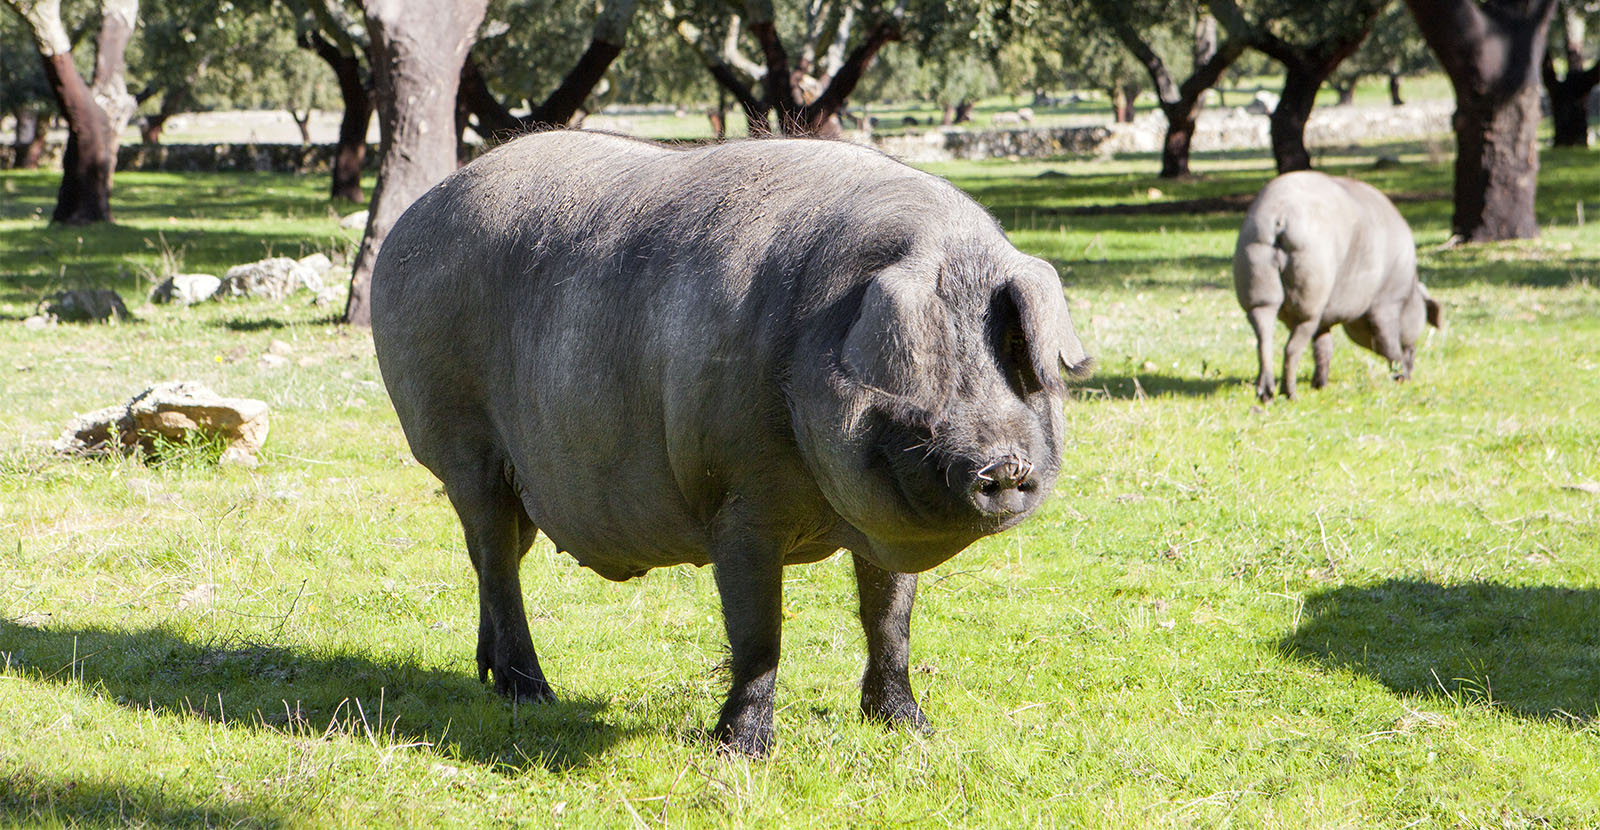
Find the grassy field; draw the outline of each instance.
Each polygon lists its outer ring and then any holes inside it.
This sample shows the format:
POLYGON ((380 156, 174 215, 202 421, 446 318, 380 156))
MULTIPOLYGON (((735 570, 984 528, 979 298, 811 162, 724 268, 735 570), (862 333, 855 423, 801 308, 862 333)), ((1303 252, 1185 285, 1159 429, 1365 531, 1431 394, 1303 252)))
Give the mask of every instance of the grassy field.
POLYGON ((1600 191, 1595 153, 1544 153, 1539 240, 1447 250, 1450 169, 1411 145, 1318 160, 1391 192, 1417 231, 1424 280, 1445 305, 1448 327, 1420 346, 1414 382, 1395 385, 1382 362, 1340 337, 1329 388, 1262 408, 1253 399, 1253 341, 1229 287, 1228 262, 1241 214, 1224 198, 1252 193, 1271 176, 1260 153, 1200 157, 1196 182, 1156 181, 1154 159, 952 164, 935 168, 991 207, 1023 248, 1059 265, 1079 329, 1100 367, 1068 404, 1069 446, 1057 491, 1035 518, 925 574, 913 626, 913 682, 936 729, 928 736, 881 732, 855 714, 863 646, 848 563, 835 559, 787 572, 777 752, 766 762, 718 757, 705 737, 723 693, 725 648, 710 571, 682 567, 610 584, 539 542, 522 571, 535 642, 562 703, 513 707, 476 682, 476 595, 454 517, 435 480, 408 457, 364 333, 334 325, 305 299, 157 309, 140 301, 163 262, 211 273, 267 253, 348 252, 354 233, 338 231, 318 177, 128 174, 117 177, 115 227, 46 228, 53 175, 0 172, 0 816, 0 826, 901 826, 1588 827, 1600 824, 1600 226, 1578 222, 1600 191), (57 458, 47 448, 69 417, 178 377, 270 403, 273 429, 259 468, 215 467, 200 454, 159 465, 57 458), (19 322, 49 290, 82 284, 118 288, 139 322, 29 330, 19 322), (291 345, 290 366, 270 369, 258 359, 275 339, 291 345), (1186 199, 1193 210, 1157 214, 1150 205, 1186 199), (1398 152, 1400 166, 1373 170, 1378 152, 1398 152))

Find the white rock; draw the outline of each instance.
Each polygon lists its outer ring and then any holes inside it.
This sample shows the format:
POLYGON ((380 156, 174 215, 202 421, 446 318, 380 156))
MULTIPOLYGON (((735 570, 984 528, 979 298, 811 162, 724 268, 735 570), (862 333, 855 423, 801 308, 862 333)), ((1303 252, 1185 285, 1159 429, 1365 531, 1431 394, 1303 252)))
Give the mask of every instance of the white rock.
POLYGON ((53 447, 58 451, 73 454, 98 454, 116 451, 130 454, 136 451, 153 452, 157 439, 184 440, 199 436, 217 436, 228 444, 221 460, 253 466, 256 462, 255 454, 263 445, 269 430, 268 405, 255 399, 223 398, 202 384, 191 381, 176 381, 159 384, 137 395, 127 403, 75 417, 53 447))
POLYGON ((315 292, 321 292, 324 288, 322 279, 313 269, 287 257, 275 257, 231 268, 224 276, 217 292, 218 297, 258 297, 272 299, 282 299, 303 288, 315 292))
POLYGON ((1264 90, 1256 92, 1250 104, 1245 107, 1246 112, 1253 114, 1271 114, 1278 106, 1280 99, 1278 95, 1264 90))
POLYGON ((329 257, 319 251, 297 260, 299 264, 311 269, 319 278, 326 277, 333 267, 333 263, 329 257))
POLYGON ((339 222, 340 227, 346 229, 364 229, 368 221, 369 212, 365 210, 361 210, 344 217, 339 222))
POLYGON ((209 274, 197 273, 195 274, 175 274, 160 283, 150 292, 149 301, 156 304, 171 303, 189 305, 211 298, 221 286, 221 280, 217 277, 209 274))

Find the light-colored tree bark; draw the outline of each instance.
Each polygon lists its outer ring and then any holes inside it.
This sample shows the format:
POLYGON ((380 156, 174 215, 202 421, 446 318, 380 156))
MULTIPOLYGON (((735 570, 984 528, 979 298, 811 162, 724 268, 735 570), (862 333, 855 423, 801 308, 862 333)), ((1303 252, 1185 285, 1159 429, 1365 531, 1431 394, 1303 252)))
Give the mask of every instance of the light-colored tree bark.
POLYGON ((370 326, 370 290, 374 263, 391 226, 414 200, 456 168, 455 106, 461 68, 486 11, 487 0, 443 0, 431 4, 406 0, 364 0, 363 5, 369 35, 382 142, 382 156, 366 229, 353 272, 345 319, 353 325, 370 326))
POLYGON ((102 0, 101 23, 96 42, 96 61, 91 83, 86 83, 74 65, 71 40, 62 22, 59 0, 4 0, 27 23, 42 58, 49 83, 68 122, 69 138, 63 159, 63 175, 51 221, 66 224, 86 224, 111 220, 110 194, 117 156, 118 138, 138 105, 126 88, 125 51, 138 19, 138 0, 102 0))

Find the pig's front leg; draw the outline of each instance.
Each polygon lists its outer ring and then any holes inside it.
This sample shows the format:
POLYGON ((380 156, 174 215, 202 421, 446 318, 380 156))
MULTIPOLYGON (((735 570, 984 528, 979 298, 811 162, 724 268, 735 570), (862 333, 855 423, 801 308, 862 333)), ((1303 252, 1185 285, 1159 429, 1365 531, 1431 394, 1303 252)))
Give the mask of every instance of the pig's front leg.
POLYGON ((729 533, 715 545, 714 573, 720 594, 732 660, 732 685, 712 734, 721 749, 757 757, 767 755, 773 743, 773 706, 780 651, 781 629, 782 555, 776 546, 755 540, 751 535, 729 533))
POLYGON ((910 619, 916 588, 916 575, 886 571, 874 565, 858 554, 853 554, 860 604, 860 616, 867 640, 868 660, 862 680, 861 707, 864 717, 890 725, 926 730, 928 723, 912 692, 908 676, 910 619))

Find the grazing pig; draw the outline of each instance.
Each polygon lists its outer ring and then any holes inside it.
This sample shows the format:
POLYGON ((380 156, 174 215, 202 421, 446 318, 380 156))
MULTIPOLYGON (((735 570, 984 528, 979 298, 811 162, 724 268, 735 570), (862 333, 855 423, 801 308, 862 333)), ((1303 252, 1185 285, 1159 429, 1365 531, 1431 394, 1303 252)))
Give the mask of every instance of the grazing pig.
POLYGON ((836 142, 765 140, 681 150, 612 135, 573 131, 530 135, 487 154, 426 193, 394 225, 373 270, 372 333, 384 379, 414 455, 441 479, 462 523, 480 595, 478 673, 505 694, 538 701, 553 698, 529 637, 517 569, 537 530, 601 576, 622 581, 666 564, 713 564, 732 652, 732 686, 713 733, 723 747, 757 756, 769 751, 780 641, 782 567, 852 551, 868 654, 859 704, 868 718, 919 727, 926 723, 907 679, 909 622, 916 577, 986 535, 1012 527, 1040 504, 1056 479, 1063 437, 1061 369, 1082 375, 1088 366, 1053 267, 1014 249, 991 216, 951 185, 868 149, 836 142))
POLYGON ((1442 310, 1417 280, 1414 242, 1408 225, 1389 200, 1376 189, 1360 181, 1299 170, 1274 178, 1252 201, 1239 235, 1233 261, 1234 284, 1240 305, 1247 312, 1258 341, 1259 371, 1256 388, 1262 402, 1273 398, 1271 355, 1275 317, 1289 326, 1281 385, 1284 396, 1294 399, 1298 361, 1308 343, 1314 343, 1314 389, 1327 383, 1333 344, 1331 328, 1342 324, 1351 339, 1399 366, 1397 380, 1410 378, 1416 342, 1425 321, 1438 328, 1442 310))

